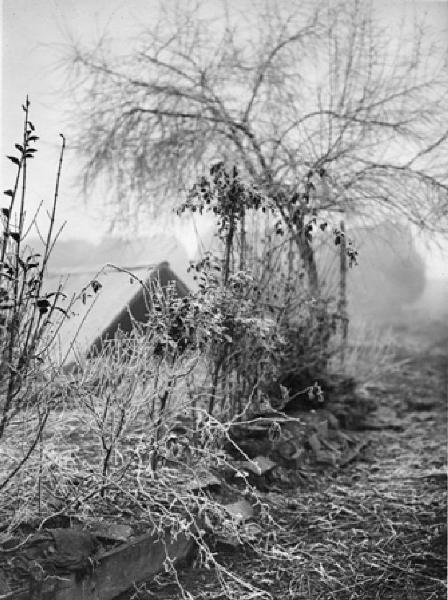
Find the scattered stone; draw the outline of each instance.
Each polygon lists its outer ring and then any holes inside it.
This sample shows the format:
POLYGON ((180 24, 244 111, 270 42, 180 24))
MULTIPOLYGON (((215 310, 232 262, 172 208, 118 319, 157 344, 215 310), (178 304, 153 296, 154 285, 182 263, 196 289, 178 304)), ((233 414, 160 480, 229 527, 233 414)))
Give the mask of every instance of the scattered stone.
POLYGON ((397 418, 397 413, 392 408, 386 407, 380 407, 374 412, 372 414, 365 418, 362 429, 369 430, 379 430, 390 429, 396 431, 401 431, 404 429, 402 420, 397 418))
POLYGON ((10 587, 8 582, 2 570, 0 570, 0 597, 5 596, 10 592, 10 587))
POLYGON ((328 423, 329 427, 336 430, 340 428, 339 422, 337 418, 334 414, 330 412, 326 412, 326 416, 328 423))
POLYGON ((297 464, 303 456, 305 452, 304 448, 298 445, 291 440, 287 440, 289 441, 284 442, 277 448, 276 452, 276 456, 280 457, 283 461, 286 461, 286 466, 291 466, 291 462, 297 464))
POLYGON ((316 433, 320 440, 328 438, 328 432, 329 428, 328 425, 328 421, 325 419, 317 424, 315 427, 316 433))
POLYGON ((117 523, 95 522, 90 525, 89 529, 95 537, 101 540, 113 542, 126 542, 133 536, 133 528, 129 525, 117 523))
POLYGON ((188 483, 187 488, 191 491, 201 490, 209 488, 219 488, 221 485, 221 481, 212 473, 208 471, 202 471, 194 474, 194 478, 188 483))
POLYGON ((368 441, 361 441, 352 449, 348 449, 343 453, 338 462, 339 466, 343 467, 349 464, 355 460, 359 455, 363 449, 367 447, 369 443, 368 441))
POLYGON ((414 397, 412 398, 408 398, 407 403, 409 409, 413 411, 428 411, 435 408, 438 403, 437 399, 432 398, 418 397, 414 397))
POLYGON ((92 559, 99 548, 99 544, 97 538, 89 532, 70 529, 54 529, 52 530, 44 530, 32 536, 23 549, 18 554, 15 560, 17 565, 26 571, 29 570, 30 565, 39 565, 44 572, 51 573, 58 571, 80 571, 89 567, 92 563, 92 559))
POLYGON ((446 483, 448 478, 448 474, 446 470, 440 470, 434 469, 436 470, 430 470, 420 476, 420 478, 425 479, 429 479, 437 482, 446 483))
POLYGON ((224 508, 229 515, 237 521, 242 522, 252 518, 254 516, 254 512, 253 508, 247 500, 243 499, 238 501, 224 506, 224 508))
POLYGON ((267 437, 267 433, 271 424, 270 422, 268 423, 262 423, 240 424, 234 425, 230 428, 229 433, 232 439, 238 441, 238 440, 250 438, 255 439, 263 439, 267 437))
POLYGON ((253 522, 244 523, 242 532, 244 536, 247 541, 255 541, 260 538, 263 532, 262 528, 258 524, 253 522))
POLYGON ((317 464, 332 465, 330 466, 336 467, 337 466, 336 457, 334 453, 335 452, 331 452, 323 450, 318 450, 320 451, 315 452, 315 456, 314 459, 317 464))
POLYGON ((238 464, 240 467, 253 473, 253 474, 261 476, 271 471, 276 467, 276 463, 267 457, 265 456, 258 456, 250 461, 243 461, 238 464))
POLYGON ((321 451, 321 443, 317 434, 315 433, 314 433, 308 437, 307 442, 308 444, 316 455, 321 451))

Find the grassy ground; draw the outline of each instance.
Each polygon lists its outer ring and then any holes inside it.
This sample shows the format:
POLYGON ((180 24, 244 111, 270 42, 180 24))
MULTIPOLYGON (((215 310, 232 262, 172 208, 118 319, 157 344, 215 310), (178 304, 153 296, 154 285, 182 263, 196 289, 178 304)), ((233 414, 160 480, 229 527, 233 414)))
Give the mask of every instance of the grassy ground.
MULTIPOLYGON (((346 600, 433 600, 446 597, 446 418, 448 394, 448 326, 440 322, 411 330, 407 324, 376 336, 364 334, 346 356, 347 371, 362 382, 366 403, 377 407, 374 413, 349 422, 359 430, 336 433, 354 440, 359 451, 348 461, 303 461, 294 473, 298 485, 281 485, 278 477, 267 481, 259 494, 260 502, 270 507, 271 521, 264 519, 261 527, 249 521, 255 533, 253 543, 244 547, 216 546, 216 556, 223 567, 218 572, 206 569, 197 558, 193 567, 180 573, 178 585, 174 584, 172 576, 161 575, 154 581, 122 596, 120 600, 177 600, 259 599, 346 600)), ((79 423, 76 412, 54 414, 49 428, 52 435, 45 452, 53 451, 59 471, 52 490, 70 493, 74 485, 90 485, 81 475, 98 460, 98 443, 94 444, 90 425, 79 423), (74 465, 82 471, 75 483, 73 478, 74 465)), ((112 498, 109 510, 106 498, 99 497, 83 505, 84 516, 101 515, 117 518, 117 504, 112 498)), ((51 514, 57 512, 56 495, 46 498, 43 486, 39 498, 49 506, 51 514)), ((24 520, 32 506, 24 497, 16 516, 24 520)), ((333 455, 338 449, 331 450, 332 438, 324 438, 324 451, 333 455)), ((325 413, 305 414, 320 421, 325 413)), ((72 507, 72 513, 79 516, 79 509, 72 507)), ((129 513, 135 519, 135 506, 129 513)))
MULTIPOLYGON (((438 600, 446 597, 446 421, 448 378, 448 332, 439 325, 418 331, 401 328, 396 337, 396 349, 400 362, 400 369, 389 369, 381 382, 369 389, 378 404, 378 410, 364 434, 369 443, 367 451, 343 469, 327 468, 323 471, 309 472, 302 486, 287 492, 270 492, 265 494, 278 525, 274 530, 261 532, 258 547, 264 547, 262 556, 249 548, 222 552, 223 562, 235 575, 259 588, 259 593, 244 595, 253 598, 320 600, 388 599, 393 600, 438 600)), ((181 581, 186 597, 205 600, 242 597, 235 580, 226 577, 227 592, 223 592, 213 573, 197 566, 182 573, 181 581)), ((183 597, 177 587, 162 576, 158 582, 127 595, 126 598, 170 600, 183 597)))

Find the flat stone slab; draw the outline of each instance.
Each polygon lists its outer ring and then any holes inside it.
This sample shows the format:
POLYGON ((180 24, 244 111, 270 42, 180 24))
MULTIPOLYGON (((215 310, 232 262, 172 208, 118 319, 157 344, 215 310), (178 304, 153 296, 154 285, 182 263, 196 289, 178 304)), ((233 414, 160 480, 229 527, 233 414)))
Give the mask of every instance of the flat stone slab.
POLYGON ((187 560, 193 550, 194 542, 192 537, 182 533, 174 539, 168 534, 159 539, 155 534, 146 534, 99 555, 92 564, 92 568, 82 573, 71 573, 55 576, 49 576, 41 585, 37 584, 2 596, 2 600, 111 600, 130 588, 136 583, 140 583, 149 579, 163 569, 166 558, 176 562, 187 560))

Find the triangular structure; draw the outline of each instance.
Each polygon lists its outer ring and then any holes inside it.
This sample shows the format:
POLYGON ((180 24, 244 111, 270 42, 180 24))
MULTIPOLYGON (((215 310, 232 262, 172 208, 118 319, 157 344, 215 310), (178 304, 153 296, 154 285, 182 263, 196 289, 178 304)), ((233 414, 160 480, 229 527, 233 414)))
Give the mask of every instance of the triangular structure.
POLYGON ((143 284, 147 285, 151 280, 158 279, 163 288, 174 280, 179 296, 184 296, 196 285, 188 270, 189 263, 187 253, 175 238, 157 236, 147 240, 139 239, 129 242, 111 240, 99 247, 97 256, 102 259, 102 264, 64 268, 49 268, 44 286, 46 292, 57 291, 60 285, 67 298, 59 303, 62 308, 66 308, 71 304, 70 317, 62 322, 52 346, 52 359, 59 364, 69 365, 82 360, 101 346, 101 340, 111 339, 119 328, 123 331, 130 331, 131 325, 130 312, 137 321, 145 322, 147 311, 143 284), (98 282, 101 286, 95 294, 92 288, 91 281, 98 282))

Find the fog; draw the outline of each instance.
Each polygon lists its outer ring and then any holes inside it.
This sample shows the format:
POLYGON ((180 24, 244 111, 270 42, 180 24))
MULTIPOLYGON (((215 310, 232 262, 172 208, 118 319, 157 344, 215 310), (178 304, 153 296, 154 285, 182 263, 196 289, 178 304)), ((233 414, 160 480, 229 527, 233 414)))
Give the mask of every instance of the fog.
MULTIPOLYGON (((30 93, 32 114, 40 139, 36 165, 31 165, 29 171, 29 220, 41 200, 46 207, 52 196, 58 155, 58 132, 66 130, 69 99, 64 92, 64 74, 59 62, 71 35, 89 42, 99 39, 105 29, 112 33, 116 48, 123 47, 136 33, 143 17, 150 18, 154 2, 109 0, 81 0, 71 3, 58 0, 20 1, 6 0, 2 5, 3 42, 2 113, 2 154, 8 154, 21 130, 21 105, 26 93, 30 93)), ((66 223, 55 249, 52 261, 53 268, 68 269, 111 261, 119 253, 120 243, 110 236, 107 211, 100 196, 84 199, 76 182, 79 164, 69 141, 61 185, 57 224, 66 223), (111 244, 116 246, 115 253, 110 251, 111 244)), ((396 318, 398 306, 403 314, 426 314, 432 318, 441 318, 447 313, 448 299, 448 241, 442 238, 437 239, 413 229, 413 243, 424 264, 424 279, 419 271, 408 270, 403 277, 390 275, 388 281, 381 283, 382 295, 391 300, 382 305, 371 291, 365 293, 364 307, 371 318, 396 318)), ((448 4, 444 2, 386 2, 378 0, 374 3, 386 27, 398 27, 399 20, 410 15, 425 16, 442 41, 448 19, 448 4)), ((173 218, 169 223, 170 233, 176 236, 186 248, 186 258, 193 258, 201 247, 199 239, 209 236, 210 223, 194 223, 189 220, 177 221, 173 218)), ((360 266, 349 276, 354 279, 378 282, 384 262, 369 263, 360 251, 360 266)), ((147 237, 165 230, 168 224, 151 221, 144 224, 137 235, 147 237)), ((5 189, 10 186, 13 172, 10 164, 2 160, 2 183, 5 189)), ((350 303, 359 310, 360 289, 350 303)), ((45 228, 45 208, 38 223, 45 228)), ((150 262, 152 257, 142 257, 150 262)))
MULTIPOLYGON (((358 264, 347 271, 348 306, 351 319, 365 321, 369 323, 390 325, 446 319, 448 324, 448 281, 443 260, 440 261, 440 269, 434 269, 429 248, 417 243, 409 228, 384 224, 376 228, 349 228, 347 234, 359 252, 358 264)), ((170 261, 170 250, 175 239, 186 264, 192 259, 200 257, 202 253, 217 244, 210 222, 194 226, 191 222, 177 225, 178 235, 174 236, 159 234, 135 239, 131 241, 107 235, 98 245, 83 239, 61 240, 55 244, 49 265, 49 271, 65 274, 96 269, 108 263, 129 267, 153 264, 155 258, 170 261), (145 256, 135 255, 134 248, 146 248, 145 256)), ((327 241, 318 252, 318 262, 325 293, 337 297, 339 290, 338 253, 333 244, 327 241)), ((36 238, 29 243, 34 248, 39 249, 39 242, 36 238)))

